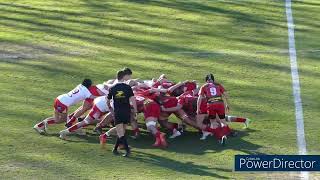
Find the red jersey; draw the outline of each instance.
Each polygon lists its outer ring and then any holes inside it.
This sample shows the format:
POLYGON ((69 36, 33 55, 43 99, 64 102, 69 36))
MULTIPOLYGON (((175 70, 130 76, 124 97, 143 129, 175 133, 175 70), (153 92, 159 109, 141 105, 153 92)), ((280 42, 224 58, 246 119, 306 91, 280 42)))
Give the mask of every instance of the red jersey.
POLYGON ((147 98, 154 100, 156 99, 157 95, 155 93, 151 93, 149 89, 145 90, 141 89, 140 90, 135 92, 135 95, 137 95, 147 98))
POLYGON ((197 101, 198 97, 194 96, 192 91, 188 91, 184 93, 178 97, 178 103, 182 105, 183 107, 183 109, 187 114, 192 115, 190 114, 194 115, 196 113, 197 107, 197 101))
POLYGON ((205 83, 201 88, 199 92, 199 95, 207 97, 206 98, 208 103, 221 102, 223 102, 222 97, 222 95, 225 91, 224 87, 222 85, 213 83, 205 83))
POLYGON ((176 97, 166 96, 167 97, 163 97, 162 101, 162 105, 166 108, 170 108, 175 107, 178 105, 178 101, 176 97))
POLYGON ((160 83, 158 80, 157 82, 154 82, 156 83, 152 85, 152 87, 157 88, 160 86, 162 86, 162 88, 167 89, 174 85, 175 85, 175 83, 167 81, 168 82, 164 82, 160 83))
POLYGON ((138 113, 139 113, 143 112, 144 108, 144 104, 145 98, 142 96, 137 95, 135 96, 137 108, 138 113))

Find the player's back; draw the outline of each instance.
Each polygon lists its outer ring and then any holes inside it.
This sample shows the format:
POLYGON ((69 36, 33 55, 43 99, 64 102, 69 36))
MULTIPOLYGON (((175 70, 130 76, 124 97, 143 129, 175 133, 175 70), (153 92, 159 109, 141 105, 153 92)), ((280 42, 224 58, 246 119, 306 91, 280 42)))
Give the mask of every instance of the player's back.
POLYGON ((178 97, 178 102, 183 106, 183 110, 185 110, 188 114, 191 113, 196 112, 197 100, 198 98, 195 96, 194 96, 192 91, 189 91, 182 94, 182 95, 178 97))
POLYGON ((133 92, 130 86, 124 83, 118 83, 111 87, 108 97, 112 98, 113 100, 114 107, 115 111, 128 110, 130 110, 130 104, 129 99, 132 95, 133 97, 133 92))
POLYGON ((75 104, 90 97, 91 95, 90 91, 84 86, 80 84, 79 85, 74 88, 74 89, 67 93, 62 95, 58 96, 59 101, 65 105, 68 106, 74 105, 75 104))
POLYGON ((209 99, 210 98, 217 97, 221 97, 224 92, 224 89, 222 85, 221 84, 213 83, 206 83, 201 89, 199 94, 203 95, 207 98, 209 99))

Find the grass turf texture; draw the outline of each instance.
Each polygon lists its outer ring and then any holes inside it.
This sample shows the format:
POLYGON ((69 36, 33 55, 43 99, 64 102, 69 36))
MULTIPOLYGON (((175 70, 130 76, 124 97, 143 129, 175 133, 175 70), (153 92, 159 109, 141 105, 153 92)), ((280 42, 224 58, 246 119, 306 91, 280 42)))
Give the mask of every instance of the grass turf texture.
MULTIPOLYGON (((42 178, 53 179, 125 179, 144 179, 148 178, 165 179, 189 178, 194 179, 215 179, 282 178, 284 174, 289 178, 299 178, 297 173, 236 173, 232 172, 234 154, 297 154, 295 121, 287 40, 287 29, 284 2, 278 1, 147 1, 98 1, 92 0, 48 1, 26 1, 0 1, 0 79, 0 117, 1 121, 0 142, 0 173, 4 179, 16 177, 26 179, 42 178), (229 91, 231 99, 231 111, 233 115, 245 116, 256 120, 249 130, 243 130, 239 124, 232 124, 233 128, 240 131, 240 137, 229 139, 227 147, 220 147, 211 137, 205 142, 199 142, 197 133, 191 130, 187 134, 171 141, 169 149, 162 150, 151 148, 153 140, 146 132, 140 140, 128 140, 133 148, 132 157, 128 159, 112 156, 111 149, 113 141, 109 143, 106 150, 101 150, 98 144, 98 137, 88 129, 88 136, 82 137, 71 136, 68 141, 63 141, 58 138, 57 132, 62 129, 63 125, 50 128, 48 136, 41 136, 32 131, 32 127, 35 123, 52 114, 52 105, 55 97, 70 90, 85 77, 90 77, 97 83, 114 77, 115 71, 125 66, 132 67, 135 77, 146 79, 165 73, 173 80, 195 79, 201 81, 206 73, 213 72, 229 91)), ((317 48, 320 36, 317 23, 320 4, 316 1, 298 1, 293 3, 293 13, 296 25, 296 43, 300 69, 303 106, 305 111, 307 146, 311 154, 319 154, 318 138, 319 112, 318 94, 319 84, 319 52, 308 50, 317 48)), ((312 177, 320 176, 312 173, 312 177)))

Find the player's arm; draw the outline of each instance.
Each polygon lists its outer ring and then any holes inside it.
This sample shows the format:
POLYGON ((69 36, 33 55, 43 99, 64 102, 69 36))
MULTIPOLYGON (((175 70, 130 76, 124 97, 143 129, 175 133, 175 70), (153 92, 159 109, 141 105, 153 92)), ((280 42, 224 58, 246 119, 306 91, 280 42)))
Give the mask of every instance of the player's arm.
POLYGON ((134 110, 134 113, 137 113, 138 112, 137 107, 136 100, 134 96, 131 96, 129 100, 130 100, 130 104, 131 104, 134 110))
POLYGON ((197 100, 197 114, 200 114, 200 109, 202 100, 206 97, 204 97, 203 87, 202 86, 199 92, 199 96, 197 100))
POLYGON ((177 106, 176 107, 166 108, 163 106, 161 106, 161 110, 165 112, 174 112, 179 110, 183 107, 182 106, 181 104, 177 104, 177 106))
POLYGON ((229 97, 227 92, 225 90, 223 94, 222 93, 222 98, 225 105, 226 110, 229 111, 230 110, 229 101, 229 97))
POLYGON ((140 83, 134 87, 141 88, 149 88, 149 86, 144 83, 140 83))
POLYGON ((111 105, 111 101, 112 97, 111 91, 108 95, 107 97, 106 95, 106 104, 109 109, 110 113, 113 115, 114 115, 114 111, 111 105))
POLYGON ((133 92, 132 88, 130 88, 128 92, 128 96, 130 97, 129 100, 131 105, 132 105, 134 112, 134 117, 133 117, 135 120, 138 112, 137 106, 136 99, 133 92))
POLYGON ((185 82, 180 82, 172 86, 168 89, 168 92, 172 92, 178 88, 185 84, 185 82))
POLYGON ((159 88, 161 89, 156 88, 152 88, 148 91, 151 93, 157 93, 155 92, 163 93, 167 93, 168 91, 168 89, 159 88))
POLYGON ((108 84, 112 85, 114 83, 115 79, 111 79, 107 81, 106 80, 106 84, 108 84))

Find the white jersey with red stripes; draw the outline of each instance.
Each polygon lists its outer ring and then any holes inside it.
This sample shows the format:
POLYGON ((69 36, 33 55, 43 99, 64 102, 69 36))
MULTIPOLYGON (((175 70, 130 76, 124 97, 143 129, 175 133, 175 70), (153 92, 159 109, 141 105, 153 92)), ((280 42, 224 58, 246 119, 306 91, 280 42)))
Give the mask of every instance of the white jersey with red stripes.
POLYGON ((100 90, 100 91, 104 93, 105 97, 106 96, 110 93, 108 92, 110 91, 105 88, 105 84, 99 84, 95 86, 100 90))
POLYGON ((101 112, 109 112, 109 109, 106 103, 106 96, 101 96, 96 98, 95 97, 94 104, 101 112))
POLYGON ((69 107, 80 102, 81 101, 86 100, 84 99, 90 98, 91 94, 89 90, 84 86, 81 84, 79 84, 79 85, 68 93, 67 94, 63 94, 57 97, 58 100, 63 104, 69 107))

